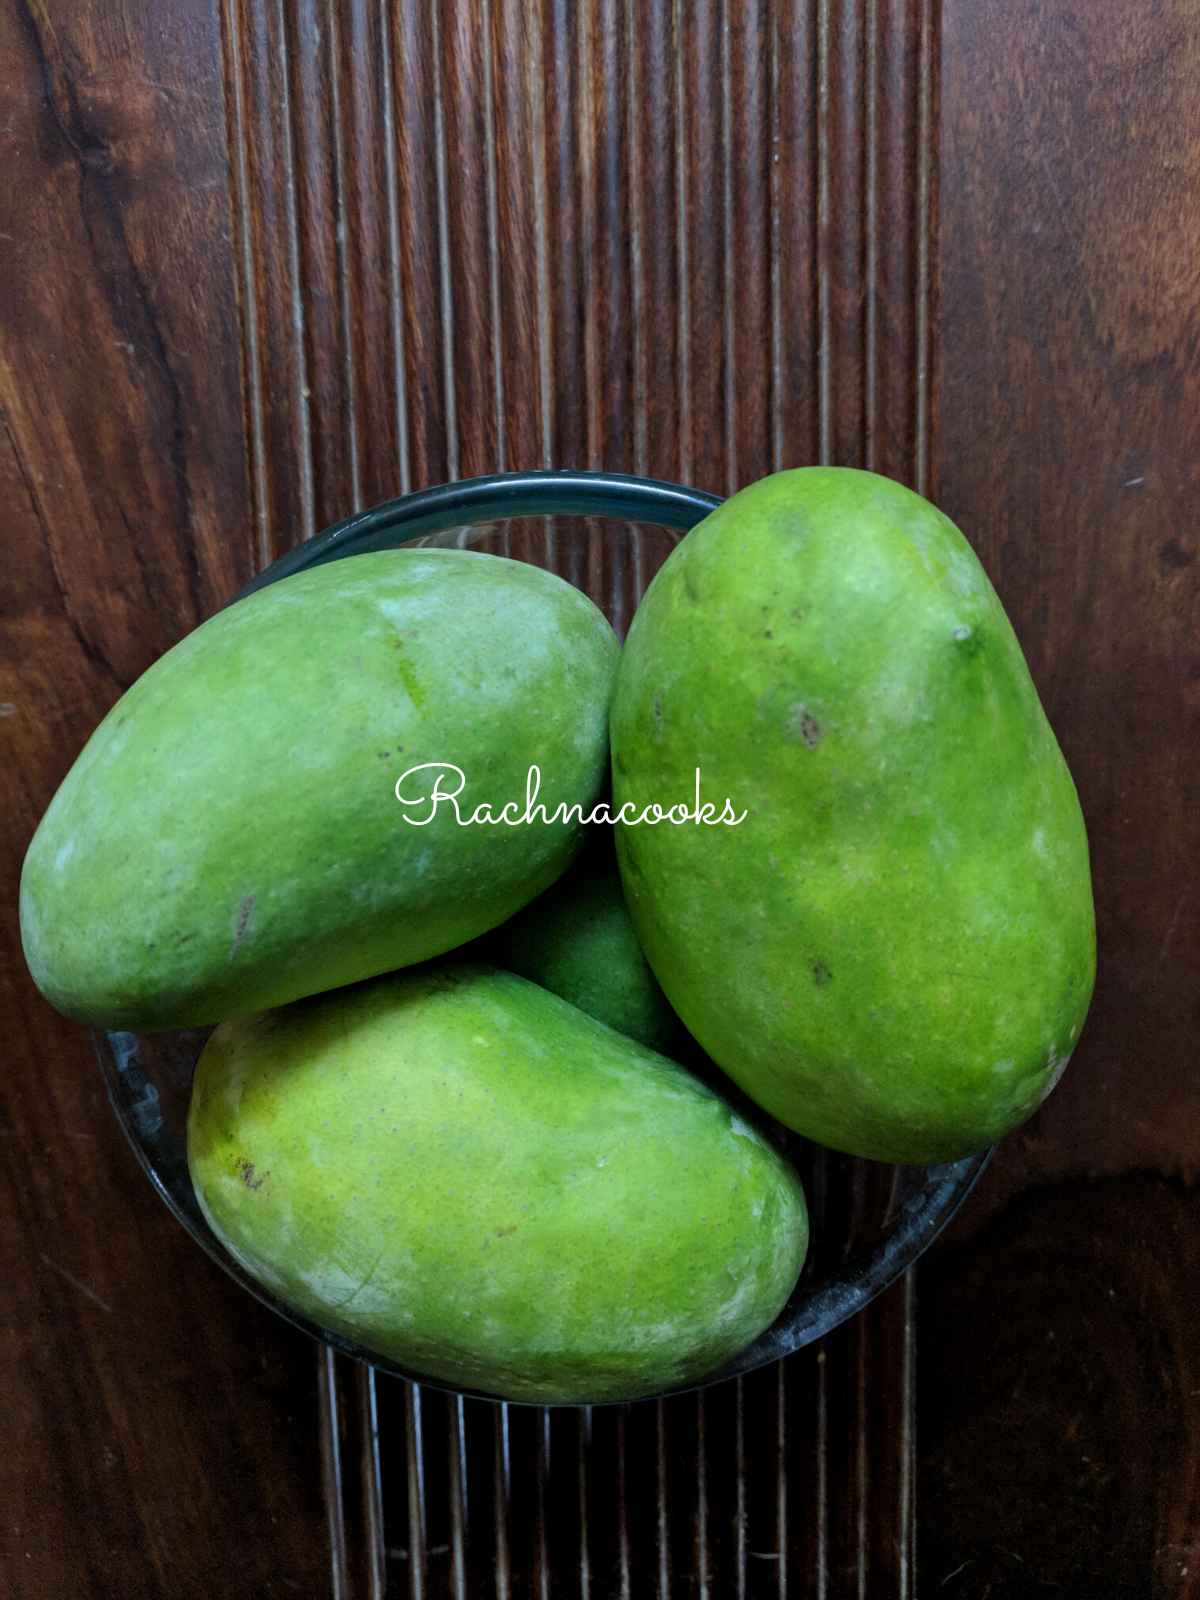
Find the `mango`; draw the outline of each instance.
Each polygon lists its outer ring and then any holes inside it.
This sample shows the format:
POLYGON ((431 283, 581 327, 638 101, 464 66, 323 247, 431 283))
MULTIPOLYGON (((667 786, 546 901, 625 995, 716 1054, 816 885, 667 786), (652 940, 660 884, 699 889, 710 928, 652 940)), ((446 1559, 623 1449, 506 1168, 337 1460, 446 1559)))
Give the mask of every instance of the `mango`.
POLYGON ((708 1054, 761 1106, 793 1130, 845 1152, 886 1161, 925 1163, 959 1158, 991 1143, 1030 1116, 1056 1083, 1079 1037, 1094 983, 1095 930, 1086 832, 1075 788, 1002 605, 965 538, 935 506, 889 479, 849 469, 806 468, 775 474, 733 495, 685 537, 656 576, 632 622, 619 671, 612 723, 615 804, 694 806, 698 768, 703 805, 741 818, 619 826, 616 840, 627 900, 641 943, 669 1001, 708 1054))
POLYGON ((641 950, 624 898, 610 829, 606 827, 559 880, 517 915, 480 941, 479 958, 522 976, 566 1000, 598 1020, 654 1050, 673 1056, 684 1034, 641 950))
POLYGON ((477 965, 435 964, 226 1024, 212 1033, 197 1067, 188 1125, 188 1161, 198 1200, 216 1235, 246 1270, 302 1315, 425 1378, 514 1400, 577 1403, 635 1398, 696 1380, 722 1365, 775 1319, 796 1281, 807 1246, 806 1208, 798 1180, 773 1146, 688 1073, 516 975, 477 965))
POLYGON ((470 819, 476 805, 523 807, 530 762, 540 765, 547 817, 560 805, 590 806, 607 778, 607 719, 619 648, 611 627, 590 599, 550 572, 503 558, 458 549, 401 550, 346 558, 278 581, 209 619, 144 672, 101 723, 56 793, 28 850, 21 885, 21 930, 29 969, 48 1000, 70 1016, 111 1027, 145 1029, 206 1025, 422 961, 467 942, 510 916, 565 870, 583 838, 578 817, 514 826, 470 819))

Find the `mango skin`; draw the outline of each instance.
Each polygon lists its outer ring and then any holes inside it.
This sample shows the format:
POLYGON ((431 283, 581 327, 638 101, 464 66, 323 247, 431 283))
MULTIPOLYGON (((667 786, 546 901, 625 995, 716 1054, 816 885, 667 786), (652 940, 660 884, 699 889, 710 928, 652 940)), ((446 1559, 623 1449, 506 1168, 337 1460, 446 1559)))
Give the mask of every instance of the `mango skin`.
POLYGON ((797 1278, 808 1242, 801 1186, 782 1157, 719 1098, 684 1071, 518 976, 482 966, 434 965, 221 1026, 210 1038, 197 1069, 188 1126, 188 1163, 202 1211, 230 1253, 267 1287, 304 1315, 427 1378, 523 1402, 578 1403, 634 1398, 698 1379, 723 1364, 776 1318, 797 1278))
MULTIPOLYGON (((543 768, 542 801, 590 804, 606 782, 608 713, 619 647, 608 621, 584 595, 548 571, 476 551, 429 549, 352 556, 280 581, 209 619, 149 668, 105 717, 55 795, 28 850, 21 885, 21 930, 30 971, 46 998, 67 1015, 109 1027, 148 1029, 205 1025, 419 962, 462 944, 510 916, 565 870, 583 838, 579 824, 459 827, 445 802, 427 827, 406 823, 430 807, 402 808, 394 787, 406 769, 424 762, 453 762, 466 773, 462 815, 479 802, 524 804, 528 763, 543 768)), ((430 793, 431 775, 409 778, 405 796, 430 793)))
POLYGON ((749 813, 740 826, 619 826, 616 843, 628 902, 644 950, 673 1007, 706 1051, 759 1104, 788 1126, 827 1146, 877 1160, 926 1163, 958 1158, 992 1143, 1029 1116, 1054 1086, 1079 1036, 1094 984, 1095 934, 1087 840, 1075 788, 1003 608, 966 540, 938 509, 896 482, 851 469, 806 468, 775 474, 734 495, 686 536, 656 576, 633 620, 620 667, 612 721, 614 804, 691 801, 699 766, 705 799, 749 813))
POLYGON ((619 1032, 663 1054, 673 1055, 686 1038, 641 950, 624 898, 610 829, 606 827, 556 883, 514 917, 480 941, 479 958, 531 980, 619 1032))

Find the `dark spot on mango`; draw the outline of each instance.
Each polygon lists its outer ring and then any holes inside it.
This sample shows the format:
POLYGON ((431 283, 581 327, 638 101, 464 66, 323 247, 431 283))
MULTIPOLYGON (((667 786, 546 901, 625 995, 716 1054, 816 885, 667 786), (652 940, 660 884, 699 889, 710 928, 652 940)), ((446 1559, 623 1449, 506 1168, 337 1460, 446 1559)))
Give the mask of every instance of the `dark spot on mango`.
POLYGON ((497 1228, 495 1231, 497 1237, 504 1237, 510 1235, 516 1231, 518 1226, 516 1223, 505 1227, 497 1228))
POLYGON ((819 722, 806 705, 797 702, 792 708, 785 729, 787 737, 792 740, 801 742, 809 748, 813 748, 820 742, 824 730, 819 722))
POLYGON ((258 1190, 270 1173, 257 1174, 254 1163, 243 1157, 237 1162, 237 1174, 245 1185, 252 1190, 258 1190))
POLYGON ((256 903, 256 896, 252 893, 245 896, 240 906, 235 923, 233 941, 229 956, 230 961, 235 957, 246 932, 256 903))
POLYGON ((823 987, 831 981, 832 973, 824 961, 818 958, 812 965, 813 981, 817 987, 823 987))
POLYGON ((653 695, 652 706, 652 714, 657 728, 661 730, 663 719, 663 711, 661 694, 657 692, 653 695))
POLYGON ((689 599, 694 603, 699 603, 701 595, 696 575, 690 563, 684 563, 682 572, 684 589, 689 599))

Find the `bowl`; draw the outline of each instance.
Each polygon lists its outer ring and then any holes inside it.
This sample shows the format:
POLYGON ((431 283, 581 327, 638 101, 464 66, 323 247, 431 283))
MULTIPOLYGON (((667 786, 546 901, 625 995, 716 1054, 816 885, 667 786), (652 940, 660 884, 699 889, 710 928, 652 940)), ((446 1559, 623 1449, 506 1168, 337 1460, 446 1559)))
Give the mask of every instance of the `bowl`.
MULTIPOLYGON (((648 582, 685 532, 719 504, 719 497, 679 485, 617 474, 542 471, 504 474, 443 485, 403 496, 350 517, 287 553, 257 576, 237 599, 301 570, 357 554, 407 546, 448 546, 483 550, 549 568, 590 594, 622 636, 648 582)), ((853 1159, 815 1146, 768 1122, 800 1172, 809 1201, 813 1239, 804 1271, 777 1322, 729 1363, 690 1388, 698 1388, 751 1371, 815 1341, 860 1311, 910 1267, 954 1215, 988 1162, 990 1150, 953 1163, 926 1167, 889 1165, 853 1159)), ((186 1159, 186 1120, 192 1073, 208 1030, 138 1035, 122 1031, 93 1035, 112 1106, 148 1178, 180 1223, 222 1268, 272 1310, 319 1340, 380 1370, 435 1387, 447 1388, 301 1316, 257 1282, 227 1253, 202 1216, 190 1181, 186 1159)), ((741 1099, 733 1085, 722 1084, 729 1099, 741 1099)), ((498 1398, 470 1390, 452 1391, 489 1399, 498 1398)))

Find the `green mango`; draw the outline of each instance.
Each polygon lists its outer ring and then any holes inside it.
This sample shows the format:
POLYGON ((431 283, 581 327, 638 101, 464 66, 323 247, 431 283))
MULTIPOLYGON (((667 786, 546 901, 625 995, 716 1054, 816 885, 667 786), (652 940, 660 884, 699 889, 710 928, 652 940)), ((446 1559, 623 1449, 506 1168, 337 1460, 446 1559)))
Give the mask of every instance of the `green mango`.
POLYGON ((144 1029, 205 1025, 434 957, 496 926, 549 885, 568 865, 584 836, 578 818, 546 824, 468 823, 475 804, 524 806, 530 762, 542 768, 541 803, 590 806, 606 781, 608 712, 620 646, 604 616, 582 593, 546 570, 478 552, 427 548, 353 556, 286 578, 240 601, 203 624, 144 673, 106 716, 58 790, 28 850, 21 886, 22 935, 29 968, 46 997, 70 1016, 112 1027, 144 1029), (466 776, 460 798, 446 802, 461 781, 446 769, 411 771, 426 763, 453 765, 466 776))
POLYGON ((774 474, 731 497, 685 537, 656 576, 633 620, 619 670, 612 722, 615 805, 693 805, 699 768, 703 805, 744 820, 620 825, 616 842, 628 902, 641 943, 670 1002, 707 1053, 771 1115, 816 1141, 863 1157, 921 1163, 959 1158, 994 1141, 1029 1116, 1055 1084, 1079 1036, 1095 978, 1095 931, 1086 834, 1075 789, 1006 614, 966 539, 934 506, 892 480, 850 469, 808 468, 774 474))
POLYGON ((624 898, 610 830, 606 826, 601 837, 589 844, 568 871, 536 900, 479 942, 479 957, 539 984, 612 1028, 661 1053, 673 1055, 684 1036, 680 1022, 671 1009, 641 950, 624 898))
POLYGON ((805 1204, 797 1178, 769 1143, 687 1072, 514 974, 472 965, 433 965, 225 1024, 213 1033, 198 1064, 188 1124, 188 1163, 201 1208, 218 1237, 249 1273, 302 1315, 427 1378, 513 1400, 576 1403, 629 1399, 700 1379, 733 1356, 776 1318, 796 1280, 808 1245, 805 1204))

